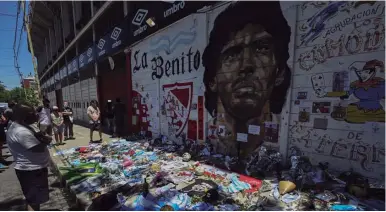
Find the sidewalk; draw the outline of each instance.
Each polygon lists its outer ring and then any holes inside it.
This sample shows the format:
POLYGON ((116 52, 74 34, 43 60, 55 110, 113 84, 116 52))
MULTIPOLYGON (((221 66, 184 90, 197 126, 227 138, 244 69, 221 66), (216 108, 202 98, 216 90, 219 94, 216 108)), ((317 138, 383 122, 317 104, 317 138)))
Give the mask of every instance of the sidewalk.
MULTIPOLYGON (((0 211, 5 210, 24 210, 24 196, 21 190, 19 182, 13 168, 13 157, 9 157, 5 159, 9 162, 12 162, 8 169, 0 170, 0 211)), ((65 165, 59 157, 52 156, 56 149, 50 148, 50 153, 52 157, 53 166, 49 169, 49 182, 50 200, 41 207, 42 210, 60 210, 64 211, 73 210, 77 208, 75 204, 76 202, 62 186, 60 176, 54 173, 56 172, 55 167, 65 165)), ((74 124, 74 132, 75 140, 69 140, 65 142, 66 144, 57 148, 58 149, 65 149, 78 146, 88 145, 89 139, 89 129, 74 124)), ((107 141, 109 141, 109 135, 103 134, 103 138, 107 141)), ((5 153, 9 152, 8 147, 3 147, 2 151, 5 153)), ((99 134, 94 132, 94 139, 99 139, 99 134)))
MULTIPOLYGON (((7 210, 15 211, 16 210, 25 210, 24 196, 21 190, 19 182, 13 168, 14 164, 13 163, 6 169, 0 171, 0 211, 7 210)), ((60 184, 56 176, 49 170, 49 190, 50 200, 46 203, 41 206, 41 210, 65 210, 63 211, 70 210, 72 204, 65 192, 61 189, 60 184)), ((13 157, 9 157, 5 159, 9 162, 13 162, 13 157)), ((6 147, 1 150, 5 153, 9 151, 6 147)))
MULTIPOLYGON (((53 156, 56 151, 56 149, 58 150, 67 149, 80 146, 87 146, 89 143, 89 129, 81 126, 79 125, 74 125, 74 134, 75 140, 70 140, 64 141, 65 145, 58 146, 50 149, 50 152, 53 163, 57 166, 67 166, 66 161, 64 161, 62 157, 57 156, 53 156)), ((103 132, 102 137, 103 135, 103 140, 108 142, 111 140, 110 135, 104 134, 103 132)), ((99 136, 98 132, 94 132, 93 139, 98 141, 99 137, 99 136)))
MULTIPOLYGON (((73 205, 71 206, 77 210, 83 210, 87 208, 91 202, 85 202, 83 197, 81 195, 77 195, 73 194, 67 185, 66 181, 63 176, 68 172, 63 170, 59 171, 59 167, 70 167, 69 161, 67 161, 65 157, 58 155, 55 156, 55 152, 63 150, 73 148, 73 147, 86 146, 88 145, 90 140, 89 135, 89 129, 85 127, 78 125, 74 125, 74 134, 75 140, 70 140, 64 141, 64 145, 54 147, 49 149, 51 157, 51 172, 55 174, 58 179, 58 184, 64 189, 66 194, 68 194, 68 198, 73 205)), ((111 139, 109 135, 102 133, 103 141, 109 142, 111 139)), ((99 132, 94 132, 93 136, 93 140, 99 140, 99 132)))

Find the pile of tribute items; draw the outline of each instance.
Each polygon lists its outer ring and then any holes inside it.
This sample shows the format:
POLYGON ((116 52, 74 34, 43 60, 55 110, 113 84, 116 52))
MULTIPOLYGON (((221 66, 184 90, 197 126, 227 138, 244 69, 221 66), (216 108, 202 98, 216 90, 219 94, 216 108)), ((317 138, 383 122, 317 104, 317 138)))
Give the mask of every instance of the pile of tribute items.
POLYGON ((337 177, 328 172, 328 164, 320 164, 316 167, 311 165, 307 157, 292 155, 290 167, 285 170, 279 166, 281 162, 281 156, 278 152, 262 147, 243 163, 245 168, 243 174, 232 169, 232 165, 240 163, 236 158, 214 154, 208 144, 201 146, 191 142, 180 145, 169 143, 165 137, 152 140, 145 139, 137 136, 109 143, 97 144, 64 150, 57 152, 55 156, 60 157, 68 163, 68 167, 59 167, 60 172, 70 189, 89 210, 121 210, 125 211, 162 210, 199 210, 203 211, 216 210, 333 210, 384 210, 384 188, 378 188, 353 172, 344 173, 337 177), (267 172, 276 172, 276 175, 267 175, 267 172))

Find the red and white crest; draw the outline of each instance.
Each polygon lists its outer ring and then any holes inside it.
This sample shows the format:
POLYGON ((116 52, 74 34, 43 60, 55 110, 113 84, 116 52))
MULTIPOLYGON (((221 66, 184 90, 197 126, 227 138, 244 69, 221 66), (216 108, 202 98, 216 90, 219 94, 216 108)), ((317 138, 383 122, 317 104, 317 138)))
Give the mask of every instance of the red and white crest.
POLYGON ((162 87, 164 91, 164 99, 163 99, 165 107, 167 120, 169 128, 173 134, 177 137, 182 133, 189 119, 191 108, 193 93, 193 82, 187 82, 185 83, 179 83, 163 85, 162 87))

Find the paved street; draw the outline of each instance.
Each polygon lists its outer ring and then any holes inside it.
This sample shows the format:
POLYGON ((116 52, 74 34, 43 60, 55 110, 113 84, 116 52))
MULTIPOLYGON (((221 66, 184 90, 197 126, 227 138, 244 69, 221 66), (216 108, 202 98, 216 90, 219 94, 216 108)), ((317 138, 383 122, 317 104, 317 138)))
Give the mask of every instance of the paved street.
MULTIPOLYGON (((21 190, 20 185, 16 176, 15 172, 13 168, 13 164, 11 164, 8 169, 0 171, 0 210, 24 210, 24 197, 21 190)), ((42 205, 42 210, 70 210, 75 209, 73 205, 74 201, 67 197, 66 193, 60 187, 59 181, 55 175, 49 170, 50 201, 42 205)), ((66 145, 60 147, 61 149, 65 149, 71 147, 82 145, 87 145, 89 138, 88 139, 89 132, 87 128, 82 127, 78 126, 74 126, 74 131, 76 140, 66 141, 66 145)), ((8 152, 8 148, 4 147, 2 151, 4 153, 8 152)), ((12 162, 14 158, 10 157, 5 160, 12 162)), ((94 139, 98 139, 98 136, 95 132, 94 139)), ((108 135, 104 135, 104 139, 108 139, 108 135)), ((52 154, 53 149, 49 150, 52 154)), ((58 160, 53 159, 54 162, 58 160)))

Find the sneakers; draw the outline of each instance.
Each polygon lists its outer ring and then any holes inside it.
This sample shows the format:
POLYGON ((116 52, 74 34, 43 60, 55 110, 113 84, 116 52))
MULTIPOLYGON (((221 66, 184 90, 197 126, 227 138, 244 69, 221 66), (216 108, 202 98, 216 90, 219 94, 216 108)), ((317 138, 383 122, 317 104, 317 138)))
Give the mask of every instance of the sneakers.
POLYGON ((102 143, 103 140, 101 139, 99 140, 90 140, 89 144, 90 142, 90 144, 95 143, 102 143))
POLYGON ((0 169, 7 169, 9 167, 5 165, 3 165, 5 164, 0 163, 0 169))

